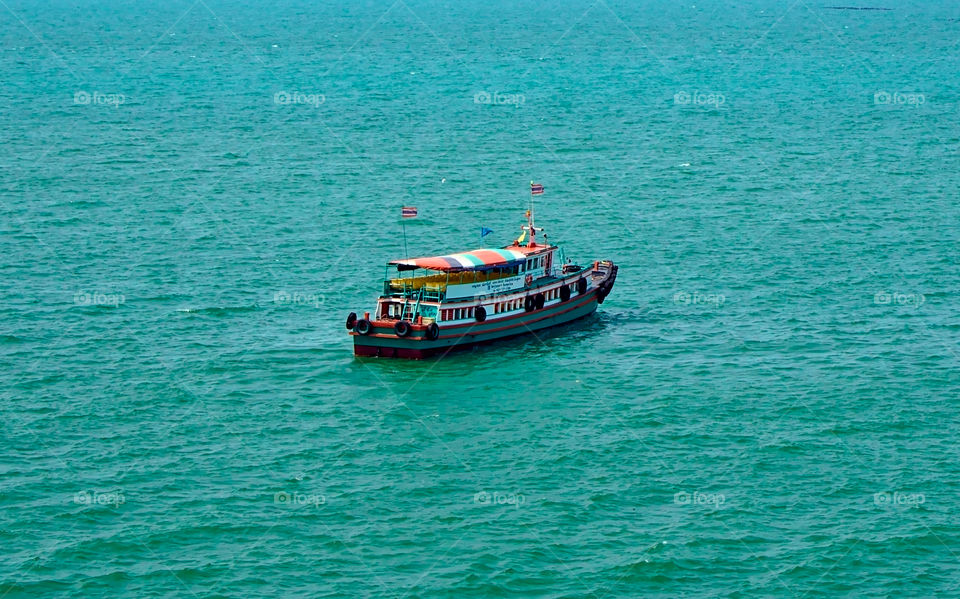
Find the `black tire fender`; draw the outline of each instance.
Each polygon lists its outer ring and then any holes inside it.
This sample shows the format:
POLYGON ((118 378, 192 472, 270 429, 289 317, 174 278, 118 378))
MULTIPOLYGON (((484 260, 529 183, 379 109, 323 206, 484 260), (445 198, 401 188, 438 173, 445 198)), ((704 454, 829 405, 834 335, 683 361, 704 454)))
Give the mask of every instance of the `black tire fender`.
POLYGON ((431 323, 426 330, 425 335, 428 340, 436 340, 439 336, 439 326, 435 323, 431 323))
POLYGON ((524 309, 526 312, 530 312, 534 310, 535 306, 535 301, 533 297, 528 295, 524 300, 524 309))
POLYGON ((409 335, 412 329, 411 324, 407 321, 402 320, 397 322, 394 328, 395 332, 398 337, 405 337, 409 335))
POLYGON ((545 304, 545 297, 543 293, 538 293, 535 297, 535 306, 538 311, 543 308, 545 304))
POLYGON ((346 320, 346 329, 350 330, 354 328, 357 322, 357 315, 355 312, 351 312, 348 316, 346 320))
POLYGON ((559 294, 561 301, 567 301, 571 298, 571 293, 569 285, 565 284, 559 288, 559 294))
POLYGON ((484 322, 487 316, 487 312, 483 306, 478 306, 475 311, 475 318, 477 322, 484 322))
POLYGON ((372 330, 372 325, 370 321, 365 319, 361 319, 356 322, 355 331, 360 335, 365 335, 369 334, 372 330))
POLYGON ((582 295, 586 292, 587 288, 587 282, 585 278, 582 278, 577 281, 577 288, 578 294, 582 295))

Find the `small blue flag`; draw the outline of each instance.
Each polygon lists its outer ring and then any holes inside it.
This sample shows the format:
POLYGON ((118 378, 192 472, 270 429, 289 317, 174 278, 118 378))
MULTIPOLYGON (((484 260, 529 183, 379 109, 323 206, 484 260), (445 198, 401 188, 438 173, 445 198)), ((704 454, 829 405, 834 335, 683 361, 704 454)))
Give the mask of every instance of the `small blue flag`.
POLYGON ((493 232, 493 230, 486 227, 481 227, 481 238, 485 237, 488 233, 489 234, 493 232))

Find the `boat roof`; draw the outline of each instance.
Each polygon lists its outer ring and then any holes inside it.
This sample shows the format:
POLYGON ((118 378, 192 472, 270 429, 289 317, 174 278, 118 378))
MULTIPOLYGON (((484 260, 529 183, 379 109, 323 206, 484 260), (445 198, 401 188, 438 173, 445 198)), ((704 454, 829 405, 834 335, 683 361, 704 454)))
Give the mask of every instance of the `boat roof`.
POLYGON ((388 264, 395 265, 401 270, 410 270, 418 268, 441 271, 479 270, 518 263, 526 259, 529 248, 517 246, 503 249, 478 249, 467 252, 440 256, 393 260, 388 264))

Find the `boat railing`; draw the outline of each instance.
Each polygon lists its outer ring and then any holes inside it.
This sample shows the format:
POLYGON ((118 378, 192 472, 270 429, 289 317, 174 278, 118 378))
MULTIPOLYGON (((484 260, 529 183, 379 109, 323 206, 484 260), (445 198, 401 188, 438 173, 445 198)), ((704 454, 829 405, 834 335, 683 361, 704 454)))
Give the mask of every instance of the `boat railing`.
POLYGON ((414 285, 408 282, 401 282, 401 280, 394 279, 384 283, 384 296, 387 297, 411 300, 436 301, 442 301, 445 297, 445 286, 441 288, 439 285, 414 285))
POLYGON ((445 298, 448 285, 457 285, 489 281, 511 276, 516 273, 502 271, 475 271, 470 270, 461 272, 434 274, 410 278, 402 277, 388 279, 384 283, 384 296, 411 299, 420 297, 419 292, 423 292, 422 301, 441 301, 445 298))

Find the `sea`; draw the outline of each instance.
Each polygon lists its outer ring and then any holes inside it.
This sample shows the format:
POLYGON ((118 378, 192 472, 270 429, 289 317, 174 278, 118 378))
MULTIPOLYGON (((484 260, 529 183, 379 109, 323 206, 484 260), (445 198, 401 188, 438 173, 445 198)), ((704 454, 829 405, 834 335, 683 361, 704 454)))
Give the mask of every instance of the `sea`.
POLYGON ((960 4, 909 0, 538 0, 169 0, 2 0, 0 9, 0 597, 220 598, 297 597, 463 598, 960 597, 960 319, 960 155, 960 4), (549 331, 422 361, 354 358, 345 317, 374 309, 388 260, 507 245, 519 235, 532 199, 538 226, 579 265, 610 259, 620 267, 615 288, 593 316, 549 331), (400 221, 401 206, 417 207, 418 218, 400 221), (546 192, 531 199, 530 181, 546 192))

